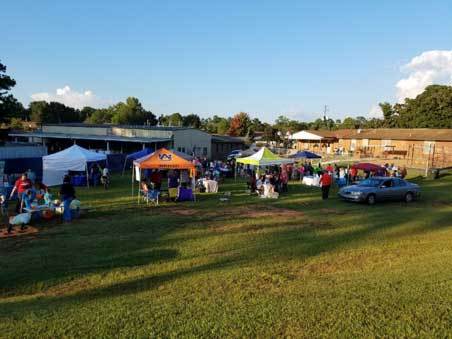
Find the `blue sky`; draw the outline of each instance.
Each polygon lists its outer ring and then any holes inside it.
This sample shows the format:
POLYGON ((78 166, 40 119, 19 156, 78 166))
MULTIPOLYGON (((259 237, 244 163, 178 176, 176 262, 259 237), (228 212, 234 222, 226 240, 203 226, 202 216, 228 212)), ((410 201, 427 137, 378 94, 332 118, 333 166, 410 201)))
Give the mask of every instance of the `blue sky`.
MULTIPOLYGON (((385 100, 397 102, 397 82, 405 78, 416 88, 416 68, 400 68, 427 51, 450 51, 452 47, 452 7, 448 1, 387 0, 377 1, 194 1, 85 1, 8 1, 2 4, 0 19, 1 38, 0 59, 8 67, 8 71, 18 82, 13 94, 26 104, 34 97, 54 97, 56 90, 69 86, 61 95, 70 95, 70 103, 104 105, 136 95, 148 109, 158 114, 174 112, 229 116, 242 110, 266 121, 273 121, 280 113, 302 120, 310 120, 319 116, 325 104, 329 106, 329 116, 336 118, 368 114, 377 103, 385 100)), ((439 70, 438 81, 450 82, 449 73, 439 70)), ((426 67, 441 68, 429 59, 426 67)), ((442 54, 441 60, 449 62, 449 55, 442 54)))

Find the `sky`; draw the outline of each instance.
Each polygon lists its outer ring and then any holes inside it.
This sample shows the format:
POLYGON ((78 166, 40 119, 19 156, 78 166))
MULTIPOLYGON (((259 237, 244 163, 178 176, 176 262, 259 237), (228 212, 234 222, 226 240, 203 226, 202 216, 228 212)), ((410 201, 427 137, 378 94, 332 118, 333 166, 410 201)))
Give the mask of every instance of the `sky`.
POLYGON ((92 106, 104 107, 132 96, 138 97, 145 107, 158 115, 179 112, 183 114, 194 113, 206 118, 212 115, 229 116, 242 111, 271 123, 281 114, 299 120, 309 121, 322 116, 323 106, 328 105, 328 116, 335 119, 350 116, 379 116, 378 103, 384 101, 395 103, 417 95, 428 85, 433 83, 452 84, 452 6, 445 0, 316 1, 292 0, 268 1, 241 0, 215 1, 210 0, 124 1, 45 1, 7 0, 0 10, 0 61, 8 67, 7 73, 18 81, 13 93, 24 105, 33 100, 59 101, 74 107, 92 106))

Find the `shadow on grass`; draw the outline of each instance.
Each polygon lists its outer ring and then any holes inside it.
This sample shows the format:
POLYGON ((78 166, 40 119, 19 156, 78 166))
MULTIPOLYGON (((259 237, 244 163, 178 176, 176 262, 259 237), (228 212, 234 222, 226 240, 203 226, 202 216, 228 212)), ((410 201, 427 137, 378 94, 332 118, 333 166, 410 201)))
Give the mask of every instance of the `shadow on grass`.
POLYGON ((134 294, 155 289, 168 282, 200 273, 223 269, 237 262, 231 257, 220 260, 196 266, 180 269, 133 280, 121 282, 106 286, 80 291, 72 294, 61 296, 54 296, 42 297, 27 301, 8 301, 0 302, 0 316, 17 317, 21 317, 28 311, 38 310, 44 307, 58 308, 64 306, 106 298, 113 298, 130 294, 134 294))
MULTIPOLYGON (((399 237, 450 227, 450 212, 445 208, 439 208, 433 213, 424 209, 432 202, 425 200, 408 205, 403 203, 390 203, 379 206, 353 205, 333 199, 322 201, 318 189, 293 185, 289 194, 281 196, 280 200, 270 201, 252 197, 246 198, 245 201, 252 201, 259 209, 271 205, 302 211, 306 214, 306 223, 296 220, 249 219, 254 224, 251 229, 246 227, 226 230, 220 234, 210 228, 215 218, 200 218, 196 220, 159 214, 135 216, 124 214, 124 223, 115 223, 110 228, 107 222, 101 220, 94 231, 92 222, 78 225, 76 229, 66 229, 54 239, 44 239, 40 247, 32 243, 29 255, 16 260, 0 260, 9 266, 1 268, 0 281, 4 295, 15 295, 28 285, 37 283, 60 284, 66 279, 92 273, 107 272, 114 269, 146 265, 177 258, 179 252, 171 247, 187 241, 215 236, 226 236, 243 232, 245 240, 231 248, 235 256, 225 251, 225 259, 110 285, 60 296, 45 296, 37 299, 11 302, 5 301, 1 304, 0 313, 6 316, 23 314, 49 304, 57 307, 67 304, 130 294, 154 289, 167 282, 201 273, 212 273, 221 269, 284 259, 296 259, 303 260, 350 246, 356 246, 363 241, 384 239, 386 232, 398 231, 390 236, 399 237), (203 234, 166 240, 161 238, 179 227, 204 228, 203 234), (339 232, 324 232, 328 224, 345 228, 339 232), (325 209, 336 210, 343 214, 339 217, 334 213, 328 214, 325 209), (28 272, 20 272, 16 267, 24 267, 28 272), (399 227, 414 222, 414 227, 399 227), (21 264, 21 260, 31 260, 25 265, 21 264), (261 229, 267 232, 256 233, 261 229)), ((446 191, 438 194, 445 197, 450 190, 451 182, 427 181, 422 183, 428 197, 434 196, 438 184, 446 191)), ((190 206, 199 209, 214 208, 219 205, 215 196, 190 206)), ((224 208, 232 208, 245 204, 233 196, 231 203, 224 208)), ((238 215, 225 222, 233 224, 244 217, 238 215)))

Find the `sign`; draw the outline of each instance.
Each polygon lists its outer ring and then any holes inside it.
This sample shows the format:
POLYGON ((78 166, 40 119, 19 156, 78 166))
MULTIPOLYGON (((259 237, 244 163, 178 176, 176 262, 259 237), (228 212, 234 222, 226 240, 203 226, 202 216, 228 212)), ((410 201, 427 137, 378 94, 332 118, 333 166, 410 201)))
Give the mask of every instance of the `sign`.
POLYGON ((140 182, 141 180, 141 172, 139 167, 137 166, 135 166, 135 175, 136 181, 140 182))
POLYGON ((172 154, 166 154, 162 153, 158 155, 160 160, 163 161, 172 161, 172 154))

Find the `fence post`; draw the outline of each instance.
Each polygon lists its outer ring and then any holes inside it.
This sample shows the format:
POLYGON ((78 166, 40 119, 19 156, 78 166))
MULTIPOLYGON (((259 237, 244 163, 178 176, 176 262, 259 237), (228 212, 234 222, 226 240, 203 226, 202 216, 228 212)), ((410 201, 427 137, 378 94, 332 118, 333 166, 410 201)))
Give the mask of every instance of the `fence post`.
POLYGON ((430 155, 432 150, 432 146, 430 142, 429 147, 429 151, 427 157, 425 172, 425 176, 427 177, 428 176, 428 172, 430 160, 430 155))

